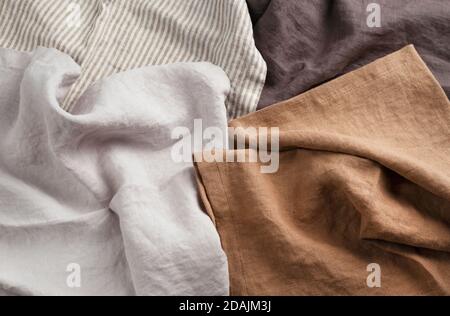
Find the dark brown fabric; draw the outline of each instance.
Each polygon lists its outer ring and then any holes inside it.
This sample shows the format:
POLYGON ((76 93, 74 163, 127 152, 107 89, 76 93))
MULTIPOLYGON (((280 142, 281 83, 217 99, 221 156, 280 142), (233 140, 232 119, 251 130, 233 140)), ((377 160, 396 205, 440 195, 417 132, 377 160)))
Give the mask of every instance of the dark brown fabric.
POLYGON ((259 109, 302 93, 309 89, 369 63, 409 44, 413 44, 450 97, 450 1, 444 0, 306 0, 271 0, 267 7, 267 1, 260 2, 248 0, 250 11, 255 19, 254 32, 256 44, 267 63, 268 75, 259 105, 259 109), (381 4, 381 28, 371 28, 367 26, 367 5, 374 2, 381 4))
POLYGON ((250 15, 252 19, 252 22, 255 24, 264 13, 270 3, 271 0, 246 0, 249 10, 250 15))
POLYGON ((442 89, 411 45, 395 53, 292 99, 231 122, 231 127, 280 127, 280 166, 277 173, 261 174, 260 163, 216 163, 196 162, 202 198, 219 231, 224 249, 228 256, 232 295, 413 295, 450 294, 450 103, 442 89), (381 266, 381 288, 369 288, 365 282, 369 274, 366 269, 371 262, 381 266))

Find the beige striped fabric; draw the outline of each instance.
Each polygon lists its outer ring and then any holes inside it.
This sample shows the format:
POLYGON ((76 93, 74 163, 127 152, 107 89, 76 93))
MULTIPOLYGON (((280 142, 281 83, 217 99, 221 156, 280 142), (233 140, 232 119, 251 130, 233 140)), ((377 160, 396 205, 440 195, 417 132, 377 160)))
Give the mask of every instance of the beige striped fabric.
MULTIPOLYGON (((254 44, 252 26, 245 0, 0 0, 0 47, 11 48, 24 51, 31 51, 38 46, 54 47, 70 55, 81 65, 82 71, 81 75, 73 85, 62 105, 64 109, 70 112, 75 106, 77 101, 89 85, 111 74, 143 66, 182 62, 208 61, 221 67, 230 78, 232 89, 227 101, 227 107, 230 118, 235 118, 256 110, 257 103, 266 78, 266 64, 254 44)), ((193 91, 194 94, 202 91, 193 91)))

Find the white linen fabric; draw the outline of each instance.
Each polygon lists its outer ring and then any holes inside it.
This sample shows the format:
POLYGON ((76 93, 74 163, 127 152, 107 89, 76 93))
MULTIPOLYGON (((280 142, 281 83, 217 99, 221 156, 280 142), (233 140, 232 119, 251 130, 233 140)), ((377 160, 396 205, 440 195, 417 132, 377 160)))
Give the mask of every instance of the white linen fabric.
POLYGON ((174 127, 185 126, 192 130, 194 118, 203 119, 203 129, 213 125, 226 132, 227 119, 224 102, 230 87, 228 78, 220 68, 208 63, 190 63, 148 67, 116 74, 97 83, 85 92, 70 115, 59 107, 70 86, 79 76, 80 68, 70 57, 54 49, 39 48, 32 53, 23 53, 7 49, 0 50, 0 294, 12 295, 227 295, 229 287, 227 261, 214 226, 199 204, 192 162, 176 163, 171 158, 171 147, 181 140, 170 138, 174 127))

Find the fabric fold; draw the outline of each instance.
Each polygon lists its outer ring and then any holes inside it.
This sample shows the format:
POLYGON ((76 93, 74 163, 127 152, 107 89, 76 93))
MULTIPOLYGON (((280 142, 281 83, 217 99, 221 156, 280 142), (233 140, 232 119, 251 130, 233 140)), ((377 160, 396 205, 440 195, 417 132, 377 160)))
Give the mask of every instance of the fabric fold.
MULTIPOLYGON (((231 122, 229 126, 242 128, 237 134, 244 134, 249 127, 278 127, 280 131, 279 170, 271 174, 261 173, 262 162, 196 162, 199 184, 204 193, 202 197, 209 206, 229 260, 231 294, 238 295, 428 295, 450 293, 450 165, 450 101, 412 45, 296 97, 231 122), (381 287, 368 287, 369 267, 374 263, 381 267, 381 287)), ((255 150, 247 144, 246 155, 255 150)), ((234 151, 224 151, 224 159, 234 151)))
POLYGON ((61 106, 70 113, 76 106, 77 101, 92 84, 112 74, 151 65, 160 65, 181 62, 210 62, 222 68, 230 79, 231 89, 225 103, 230 118, 235 118, 255 111, 265 80, 267 67, 264 60, 255 45, 251 21, 245 0, 132 0, 42 0, 38 1, 18 0, 0 2, 0 47, 30 52, 39 46, 55 48, 71 56, 81 67, 81 74, 67 92, 61 106))
POLYGON ((438 0, 399 0, 395 1, 383 0, 313 0, 247 0, 251 15, 255 18, 254 33, 256 45, 267 63, 267 79, 259 102, 258 110, 298 95, 347 73, 351 72, 409 44, 413 44, 438 80, 449 98, 450 96, 450 54, 448 36, 450 32, 450 2, 438 0))
POLYGON ((226 136, 227 116, 224 103, 230 88, 229 79, 221 69, 209 63, 186 63, 142 68, 114 75, 95 84, 80 99, 73 115, 59 108, 69 85, 80 74, 80 67, 68 56, 54 49, 39 48, 31 54, 0 49, 0 129, 2 136, 0 147, 0 292, 33 295, 225 295, 229 292, 227 260, 212 222, 202 210, 195 186, 195 177, 192 159, 178 162, 173 159, 173 146, 184 141, 172 132, 180 127, 187 136, 195 131, 194 119, 202 120, 202 131, 211 126, 220 129, 226 136))

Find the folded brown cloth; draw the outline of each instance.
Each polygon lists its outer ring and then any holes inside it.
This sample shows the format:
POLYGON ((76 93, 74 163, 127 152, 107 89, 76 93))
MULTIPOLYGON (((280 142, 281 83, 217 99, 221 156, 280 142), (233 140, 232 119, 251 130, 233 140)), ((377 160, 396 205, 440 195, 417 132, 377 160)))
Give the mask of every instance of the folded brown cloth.
POLYGON ((231 127, 280 127, 280 161, 278 173, 266 174, 260 172, 261 163, 197 162, 197 168, 201 195, 208 212, 215 222, 229 260, 232 295, 450 295, 450 102, 412 45, 397 52, 292 99, 231 122, 231 127), (373 262, 381 268, 380 288, 366 281, 372 274, 367 269, 373 262))
POLYGON ((260 108, 288 99, 343 74, 354 70, 409 44, 414 44, 416 48, 440 83, 450 98, 450 1, 446 0, 319 0, 273 0, 269 1, 247 0, 254 22, 254 34, 257 47, 266 61, 268 68, 268 75, 259 105, 260 108), (380 4, 380 27, 368 27, 367 19, 372 20, 373 9, 368 5, 372 3, 380 4))

